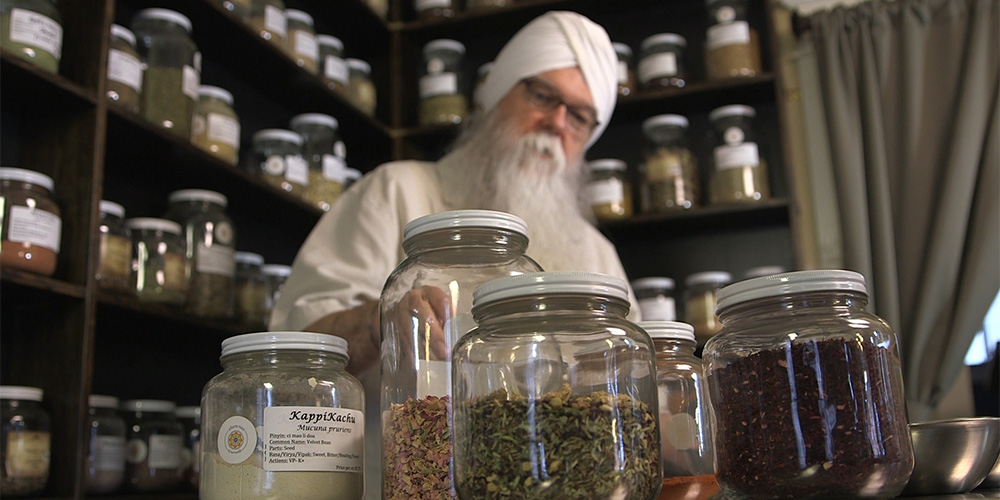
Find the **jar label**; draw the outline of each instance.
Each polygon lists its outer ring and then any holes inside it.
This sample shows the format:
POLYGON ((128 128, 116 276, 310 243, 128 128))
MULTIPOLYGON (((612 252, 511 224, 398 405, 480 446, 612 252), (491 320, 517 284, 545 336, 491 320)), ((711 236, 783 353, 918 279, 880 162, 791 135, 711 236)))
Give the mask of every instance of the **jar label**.
POLYGON ((108 79, 114 81, 124 84, 134 89, 138 92, 141 90, 142 76, 142 65, 140 60, 136 57, 124 51, 115 49, 109 50, 108 69, 108 79))
POLYGON ((203 243, 199 242, 197 247, 196 262, 196 269, 198 273, 205 274, 219 275, 231 278, 235 275, 235 269, 234 252, 233 248, 217 244, 216 245, 208 246, 203 243))
POLYGON ((322 176, 326 179, 341 183, 346 182, 346 164, 340 157, 333 155, 323 155, 322 160, 322 176))
POLYGON ((148 447, 145 441, 141 439, 130 439, 127 444, 127 453, 126 458, 128 463, 133 465, 141 463, 146 460, 148 453, 148 447))
POLYGON ((298 30, 295 35, 294 46, 294 53, 300 56, 311 61, 316 61, 318 58, 318 46, 316 36, 303 30, 298 30))
POLYGON ((23 206, 10 206, 9 219, 8 240, 17 243, 28 243, 46 248, 58 253, 60 248, 61 230, 61 220, 59 216, 42 210, 23 206))
POLYGON ((364 440, 364 414, 358 409, 282 406, 265 408, 262 437, 263 447, 263 469, 269 471, 317 471, 362 472, 364 440))
POLYGON ((198 92, 200 84, 200 76, 198 71, 192 66, 184 65, 183 70, 183 75, 182 92, 196 102, 198 99, 198 92))
POLYGON ((131 273, 132 247, 130 240, 122 236, 108 234, 104 234, 99 240, 99 267, 101 275, 112 276, 118 276, 129 277, 131 273))
POLYGON ((670 297, 654 297, 650 298, 638 299, 638 303, 643 321, 653 321, 655 320, 676 321, 676 311, 675 300, 670 297))
POLYGON ((5 452, 5 476, 11 478, 46 478, 49 472, 50 454, 50 433, 38 431, 12 431, 7 436, 7 446, 5 452))
POLYGON ((175 469, 179 467, 181 462, 180 452, 182 447, 182 440, 181 436, 156 434, 149 437, 148 467, 151 469, 175 469))
POLYGON ((346 62, 343 58, 330 55, 325 56, 324 71, 324 76, 329 79, 346 84, 348 83, 349 73, 349 68, 346 62))
POLYGON ((30 10, 14 8, 10 12, 10 26, 9 37, 11 41, 21 43, 39 48, 51 54, 57 59, 61 59, 61 49, 63 30, 62 26, 51 18, 30 10))
POLYGON ((594 181, 588 184, 588 194, 590 202, 594 205, 601 205, 611 203, 621 203, 624 199, 624 186, 621 180, 615 179, 608 179, 601 181, 594 181))
POLYGON ((714 157, 716 168, 719 170, 744 167, 749 166, 757 166, 759 163, 759 155, 757 143, 748 142, 736 145, 727 145, 719 146, 714 149, 714 157))
POLYGON ((299 156, 287 155, 285 158, 285 179, 294 184, 298 184, 304 186, 308 186, 308 162, 303 158, 299 156))
POLYGON ((266 5, 265 10, 264 21, 265 29, 270 32, 278 35, 282 38, 286 38, 287 26, 287 19, 283 10, 272 5, 266 5))
POLYGON ((617 82, 620 84, 628 84, 628 65, 626 61, 618 61, 617 66, 617 82))
POLYGON ((657 78, 675 76, 678 70, 676 54, 672 52, 667 52, 650 55, 645 57, 640 61, 638 68, 639 77, 643 83, 647 82, 657 78))
POLYGON ((452 72, 431 75, 426 75, 420 78, 419 85, 420 98, 427 98, 439 95, 449 95, 458 93, 458 83, 457 74, 452 72))
POLYGON ((168 252, 163 255, 164 260, 162 277, 157 276, 156 272, 150 279, 163 280, 159 284, 169 290, 185 292, 187 289, 186 258, 184 255, 172 252, 168 252))
POLYGON ((209 113, 207 116, 207 136, 210 141, 222 143, 237 148, 239 145, 240 129, 240 125, 239 121, 229 116, 217 113, 209 113))
POLYGON ((420 11, 426 10, 434 8, 450 8, 452 0, 415 0, 414 7, 415 5, 415 10, 420 11))
POLYGON ((224 421, 219 430, 217 441, 217 448, 222 459, 229 464, 238 464, 248 459, 255 451, 258 441, 257 431, 253 423, 244 417, 240 416, 231 416, 224 421))
POLYGON ((738 21, 733 23, 719 24, 709 27, 707 31, 706 50, 713 50, 723 46, 740 44, 741 45, 750 44, 750 30, 748 21, 738 21))
POLYGON ((121 436, 96 436, 92 443, 92 459, 95 470, 102 471, 122 472, 125 468, 126 454, 125 438, 121 436))

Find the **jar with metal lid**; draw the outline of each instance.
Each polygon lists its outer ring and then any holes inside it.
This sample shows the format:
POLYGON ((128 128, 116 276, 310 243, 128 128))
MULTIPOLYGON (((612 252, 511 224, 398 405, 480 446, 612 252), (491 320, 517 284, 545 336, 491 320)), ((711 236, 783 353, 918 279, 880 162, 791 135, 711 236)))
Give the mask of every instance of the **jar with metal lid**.
POLYGON ((651 321, 655 320, 670 321, 676 320, 676 306, 674 297, 675 289, 675 283, 673 279, 666 277, 646 277, 632 281, 632 285, 642 317, 644 321, 651 321))
POLYGON ((418 121, 420 125, 445 124, 457 124, 466 118, 468 111, 468 104, 466 96, 462 89, 464 85, 462 68, 465 51, 465 46, 456 40, 439 39, 427 43, 423 48, 423 69, 419 82, 419 100, 418 121))
POLYGON ((647 333, 626 319, 629 307, 627 282, 618 278, 599 274, 566 271, 535 273, 494 279, 475 289, 472 312, 478 326, 459 340, 453 350, 454 433, 454 476, 460 499, 483 498, 483 492, 503 492, 511 498, 557 499, 584 498, 653 500, 662 481, 654 347, 647 333))
POLYGON ((616 73, 618 85, 618 94, 623 97, 631 95, 636 91, 636 81, 635 74, 632 68, 633 50, 626 44, 617 42, 612 44, 617 56, 617 66, 616 73))
POLYGON ((125 210, 123 206, 117 203, 102 199, 99 203, 100 217, 98 231, 98 263, 95 279, 97 283, 102 289, 120 292, 129 292, 133 291, 132 280, 132 252, 131 233, 125 222, 125 210))
POLYGON ((346 167, 346 147, 339 134, 339 121, 330 115, 315 113, 295 115, 290 122, 291 129, 303 138, 301 155, 308 163, 308 183, 303 194, 305 201, 325 211, 330 210, 332 203, 342 194, 346 167))
POLYGON ((349 79, 348 83, 349 95, 351 102, 365 113, 369 115, 374 115, 377 104, 377 92, 371 76, 371 68, 368 62, 358 59, 352 58, 348 58, 346 62, 349 69, 349 79))
POLYGON ((249 162, 248 169, 268 184, 299 197, 303 196, 309 181, 309 167, 308 163, 301 153, 303 141, 302 136, 289 130, 279 129, 264 129, 253 134, 252 139, 253 149, 252 154, 248 156, 249 162))
POLYGON ((106 96, 112 102, 131 112, 136 113, 140 112, 140 93, 142 89, 143 68, 136 46, 136 39, 134 34, 126 28, 117 24, 112 24, 110 31, 110 43, 107 66, 107 73, 106 96))
POLYGON ((277 302, 284 287, 284 285, 290 275, 292 270, 291 266, 282 264, 264 264, 261 268, 261 273, 266 285, 267 309, 267 320, 269 321, 271 312, 277 302))
POLYGON ((344 54, 344 44, 339 38, 328 35, 318 35, 317 40, 319 52, 319 72, 330 90, 343 94, 348 92, 350 73, 344 54))
POLYGON ((627 177, 627 166, 624 161, 617 159, 599 159, 588 162, 587 166, 590 172, 590 176, 587 186, 587 196, 595 215, 599 221, 615 220, 630 217, 633 212, 633 202, 631 185, 627 177))
POLYGON ((706 0, 709 27, 706 32, 705 54, 706 78, 712 80, 734 77, 751 77, 762 73, 760 42, 757 30, 750 24, 747 0, 706 0))
MULTIPOLYGON (((541 267, 525 253, 528 245, 527 226, 523 219, 507 213, 483 210, 461 210, 429 215, 410 221, 404 228, 402 246, 408 257, 389 275, 380 298, 381 329, 384 348, 382 352, 382 467, 383 499, 388 500, 419 498, 448 498, 452 496, 451 424, 449 420, 452 397, 452 348, 459 338, 475 326, 471 313, 474 287, 494 278, 540 271, 541 267)), ((379 428, 377 419, 371 425, 379 428)))
POLYGON ((267 332, 240 335, 223 340, 221 359, 223 370, 206 384, 202 394, 202 465, 199 497, 203 500, 217 500, 237 498, 293 498, 301 500, 356 500, 364 497, 363 456, 365 398, 360 382, 345 370, 348 359, 348 346, 346 340, 333 335, 304 332, 267 332))
POLYGON ((661 33, 650 36, 643 40, 640 47, 641 56, 637 68, 638 79, 643 89, 681 88, 685 86, 688 78, 684 62, 684 54, 687 44, 686 40, 683 36, 673 33, 661 33))
POLYGON ((121 405, 121 410, 127 425, 126 485, 130 491, 145 492, 163 492, 176 490, 180 483, 181 450, 183 445, 183 428, 174 415, 176 404, 170 401, 149 399, 125 400, 121 405))
POLYGON ((708 339, 714 335, 721 329, 721 325, 716 314, 716 295, 718 290, 732 281, 732 274, 722 271, 705 271, 686 276, 684 297, 685 303, 685 322, 693 326, 699 346, 703 346, 708 339))
POLYGON ((200 406, 185 406, 176 408, 174 415, 181 424, 183 429, 180 472, 182 489, 198 491, 199 487, 200 465, 200 436, 201 410, 200 406))
POLYGON ((703 379, 701 360, 695 356, 696 345, 693 327, 686 323, 670 321, 644 321, 638 323, 652 338, 655 351, 661 437, 661 454, 663 461, 663 483, 658 498, 665 500, 708 500, 718 494, 720 490, 715 474, 714 461, 713 430, 711 424, 707 387, 703 379))
POLYGON ((15 269, 47 276, 53 275, 56 269, 58 255, 60 251, 62 222, 60 208, 53 199, 54 181, 47 175, 32 170, 10 167, 0 167, 0 204, 2 208, 2 218, 0 222, 0 265, 9 269, 15 269))
POLYGON ((641 194, 640 199, 642 212, 665 212, 691 209, 701 205, 700 177, 697 160, 689 146, 687 137, 688 119, 684 116, 673 114, 664 114, 651 117, 642 122, 645 141, 644 162, 640 169, 641 194))
POLYGON ((729 105, 712 110, 709 115, 714 135, 713 159, 715 167, 709 185, 709 196, 712 204, 741 203, 753 203, 768 199, 770 195, 767 164, 760 154, 752 121, 757 112, 751 107, 743 105, 729 105))
POLYGON ((186 140, 190 139, 195 104, 198 99, 198 91, 200 84, 200 54, 196 45, 190 36, 192 25, 187 17, 173 10, 152 8, 141 10, 132 21, 132 28, 138 39, 138 49, 144 64, 140 111, 147 120, 166 129, 171 133, 186 140))
POLYGON ((283 50, 286 44, 287 32, 287 19, 285 13, 285 4, 283 0, 251 0, 249 20, 250 26, 263 38, 283 50))
POLYGON ((180 306, 185 303, 188 289, 187 262, 184 238, 181 225, 171 220, 152 218, 134 218, 125 220, 131 233, 134 259, 133 266, 135 290, 138 299, 145 302, 163 303, 180 306))
POLYGON ((479 10, 484 10, 504 8, 510 6, 514 0, 466 0, 466 10, 470 11, 479 10))
POLYGON ((413 8, 418 19, 441 19, 454 17, 460 7, 459 0, 413 0, 413 8))
POLYGON ((88 453, 85 471, 85 491, 89 494, 99 494, 115 492, 124 485, 126 457, 126 425, 123 418, 118 414, 119 400, 113 396, 93 394, 88 397, 89 435, 88 453))
POLYGON ((234 103, 232 94, 227 90, 213 86, 202 85, 199 89, 199 97, 195 110, 192 128, 192 143, 202 149, 224 161, 234 165, 238 163, 241 127, 239 118, 232 107, 234 103))
POLYGON ((3 452, 0 456, 0 494, 7 496, 23 496, 36 494, 44 490, 49 476, 51 453, 51 426, 49 414, 41 405, 43 397, 43 389, 32 387, 4 385, 0 387, 0 420, 3 426, 0 442, 3 452))
POLYGON ((319 50, 312 16, 303 11, 294 9, 286 9, 285 14, 287 21, 287 50, 297 65, 307 72, 313 74, 317 73, 319 50))
POLYGON ((63 33, 62 20, 55 0, 5 0, 0 6, 0 47, 46 71, 58 74, 62 51, 63 33))
POLYGON ((269 304, 271 300, 268 293, 268 286, 261 269, 265 261, 262 255, 249 252, 235 252, 234 259, 236 266, 235 286, 236 290, 236 318, 249 329, 262 330, 267 328, 270 313, 269 304))
POLYGON ((215 0, 215 2, 234 15, 241 21, 249 21, 250 17, 250 13, 252 6, 252 0, 215 0))
POLYGON ((718 295, 718 311, 724 328, 705 345, 703 360, 716 430, 716 456, 718 480, 728 499, 829 498, 895 498, 907 484, 914 464, 906 414, 899 350, 895 332, 882 318, 868 312, 868 292, 863 275, 839 269, 794 272, 742 281, 723 288, 718 295))

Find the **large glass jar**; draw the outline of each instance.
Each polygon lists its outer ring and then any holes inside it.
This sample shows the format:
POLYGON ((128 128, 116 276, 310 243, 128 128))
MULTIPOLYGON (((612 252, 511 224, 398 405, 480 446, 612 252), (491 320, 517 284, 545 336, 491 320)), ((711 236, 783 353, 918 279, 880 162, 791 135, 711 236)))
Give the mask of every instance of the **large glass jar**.
POLYGON ((460 5, 459 0, 413 0, 413 7, 418 19, 437 19, 454 17, 458 10, 460 5))
POLYGON ((140 110, 140 94, 142 87, 143 67, 136 46, 136 39, 134 34, 126 28, 117 24, 112 24, 110 31, 110 45, 108 54, 106 95, 109 100, 129 111, 137 114, 140 110))
POLYGON ((822 270, 793 272, 734 283, 720 290, 718 300, 723 330, 706 344, 703 357, 716 429, 717 476, 727 499, 793 499, 894 498, 904 489, 913 468, 913 456, 905 409, 897 336, 885 321, 867 311, 868 297, 864 276, 851 271, 822 270))
POLYGON ((706 78, 712 80, 734 77, 747 77, 759 75, 762 71, 760 44, 758 32, 749 22, 748 5, 747 0, 706 0, 709 27, 706 32, 705 54, 706 78))
POLYGON ((113 396, 95 394, 88 397, 89 408, 88 412, 89 420, 88 453, 85 472, 85 488, 87 493, 100 494, 115 492, 122 487, 125 477, 126 451, 126 425, 123 418, 118 414, 119 400, 113 396))
POLYGON ((653 344, 646 332, 626 319, 629 306, 626 282, 607 275, 576 272, 548 272, 498 278, 479 286, 474 293, 473 315, 479 326, 461 338, 453 350, 454 431, 454 475, 459 498, 606 499, 654 499, 660 487, 662 475, 653 344))
POLYGON ((377 92, 371 74, 371 66, 365 61, 360 59, 348 58, 346 62, 349 69, 349 95, 351 102, 368 115, 374 115, 377 104, 377 92))
POLYGON ((203 500, 225 500, 237 498, 292 498, 300 500, 355 500, 364 498, 363 472, 364 394, 360 382, 344 370, 348 360, 346 340, 332 335, 303 332, 267 332, 240 335, 223 340, 221 360, 223 371, 207 383, 202 394, 202 465, 199 497, 203 500))
POLYGON ((346 93, 349 82, 350 73, 344 55, 344 49, 343 42, 338 38, 328 35, 318 35, 317 40, 319 51, 319 55, 320 73, 328 88, 342 94, 346 93))
POLYGON ((286 9, 285 13, 287 20, 287 50, 297 65, 307 72, 313 74, 317 73, 319 50, 312 16, 303 11, 294 9, 286 9))
POLYGON ((140 301, 160 303, 180 306, 185 303, 188 289, 187 262, 182 226, 174 221, 155 218, 133 218, 125 221, 131 233, 134 259, 133 266, 135 292, 140 301))
POLYGON ((597 219, 601 221, 615 220, 630 217, 633 213, 633 202, 631 184, 627 176, 627 165, 623 160, 610 158, 594 160, 587 163, 590 175, 587 185, 587 198, 597 219))
POLYGON ((234 313, 234 287, 235 263, 233 255, 235 251, 236 234, 232 221, 225 211, 228 201, 224 195, 213 191, 194 189, 186 189, 172 192, 168 197, 169 208, 165 218, 176 222, 184 227, 185 245, 188 266, 189 285, 185 310, 194 315, 206 318, 231 318, 234 313))
POLYGON ((224 161, 234 165, 238 163, 241 130, 239 118, 233 108, 234 102, 232 94, 228 91, 219 87, 202 85, 199 89, 199 98, 195 108, 192 130, 192 143, 202 149, 224 161))
POLYGON ((0 422, 2 426, 0 437, 0 448, 3 452, 0 456, 0 496, 24 496, 36 494, 44 490, 49 476, 51 453, 51 427, 49 414, 41 405, 43 390, 39 388, 20 386, 0 386, 0 422))
POLYGON ((10 269, 17 269, 50 277, 55 271, 60 250, 62 221, 59 207, 52 197, 54 182, 50 176, 31 170, 9 167, 0 167, 0 209, 2 213, 0 221, 0 265, 10 269))
POLYGON ((236 317, 241 324, 252 330, 267 330, 270 313, 270 297, 268 293, 268 286, 262 272, 264 257, 258 254, 249 252, 235 252, 234 259, 236 265, 235 288, 236 299, 235 310, 236 317))
POLYGON ((646 212, 664 212, 697 208, 701 203, 700 177, 697 161, 689 146, 687 138, 688 120, 685 116, 673 114, 651 116, 643 122, 643 130, 646 141, 643 165, 641 169, 641 211, 646 212))
POLYGON ((722 326, 716 314, 716 295, 718 291, 732 281, 732 275, 724 271, 706 271, 689 275, 685 279, 685 322, 693 326, 699 346, 703 346, 707 340, 718 332, 722 326))
MULTIPOLYGON (((475 326, 471 313, 473 289, 492 278, 541 271, 539 265, 525 254, 528 245, 527 228, 523 220, 510 214, 481 210, 462 210, 429 215, 410 222, 404 228, 402 246, 408 257, 389 275, 380 298, 382 342, 382 415, 383 499, 452 498, 450 410, 451 404, 451 348, 460 337, 475 326)), ((379 428, 376 419, 369 428, 379 428)))
POLYGON ((650 36, 643 40, 640 47, 641 56, 637 69, 638 78, 643 89, 681 88, 686 85, 688 77, 684 62, 684 53, 687 43, 683 36, 673 33, 661 33, 650 36))
POLYGON ((192 24, 186 16, 168 9, 151 8, 140 11, 132 21, 132 29, 138 38, 138 50, 144 62, 143 81, 141 93, 141 113, 148 121, 165 128, 171 133, 186 140, 190 140, 194 109, 200 83, 200 52, 190 36, 192 24))
POLYGON ((285 48, 287 33, 287 19, 285 15, 285 4, 283 0, 251 0, 249 23, 252 28, 258 32, 259 36, 281 49, 285 48))
POLYGON ((715 167, 709 185, 709 195, 712 204, 741 203, 752 203, 768 199, 770 195, 768 183, 767 164, 760 154, 752 121, 757 112, 751 107, 743 105, 729 105, 714 109, 708 116, 714 133, 713 159, 715 167))
POLYGON ((618 85, 618 94, 621 96, 628 96, 634 93, 637 87, 636 82, 635 73, 632 68, 633 51, 626 43, 616 43, 612 44, 617 56, 617 66, 616 73, 618 85))
POLYGON ((303 196, 309 180, 309 169, 308 162, 301 156, 301 149, 303 141, 302 136, 289 130, 279 129, 266 129, 256 132, 252 137, 253 151, 247 157, 249 161, 247 168, 253 173, 270 185, 299 197, 303 196))
POLYGON ((180 472, 182 489, 194 491, 198 491, 200 479, 200 434, 201 412, 200 406, 185 406, 176 408, 174 415, 181 424, 183 429, 180 472))
POLYGON ((325 211, 330 210, 332 203, 342 194, 346 167, 346 147, 339 134, 339 122, 332 116, 316 113, 296 115, 290 122, 291 129, 302 137, 304 142, 301 148, 301 155, 308 163, 308 184, 303 194, 304 200, 325 211))
POLYGON ((419 82, 419 101, 418 119, 419 125, 445 124, 454 124, 459 123, 466 118, 468 111, 468 101, 464 92, 463 65, 465 46, 456 40, 438 39, 427 43, 423 48, 423 69, 419 82))
POLYGON ((61 56, 63 32, 61 17, 55 0, 4 0, 0 5, 0 47, 46 71, 58 73, 61 56))
POLYGON ((634 291, 643 320, 648 321, 653 320, 672 321, 676 320, 676 302, 674 298, 675 286, 675 281, 667 277, 647 277, 634 280, 631 284, 634 291))
POLYGON ((95 279, 97 283, 102 289, 120 292, 130 292, 132 288, 132 247, 130 230, 125 225, 125 210, 122 205, 106 200, 101 200, 99 204, 100 218, 98 230, 98 263, 95 279))
POLYGON ((176 490, 180 483, 180 472, 183 429, 180 423, 173 415, 176 405, 173 401, 144 399, 124 401, 120 406, 127 425, 127 449, 126 484, 130 491, 143 492, 163 492, 176 490))

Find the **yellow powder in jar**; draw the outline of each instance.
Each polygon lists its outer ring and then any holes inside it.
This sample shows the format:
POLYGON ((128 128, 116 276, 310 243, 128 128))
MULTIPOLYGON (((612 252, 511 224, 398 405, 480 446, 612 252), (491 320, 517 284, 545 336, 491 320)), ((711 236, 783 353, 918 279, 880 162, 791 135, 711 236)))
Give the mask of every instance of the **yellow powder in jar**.
POLYGON ((216 500, 240 500, 250 498, 293 498, 299 500, 353 500, 362 498, 363 490, 363 474, 354 472, 302 471, 267 471, 253 464, 249 460, 238 465, 227 464, 216 455, 210 455, 205 458, 201 481, 201 497, 216 500))

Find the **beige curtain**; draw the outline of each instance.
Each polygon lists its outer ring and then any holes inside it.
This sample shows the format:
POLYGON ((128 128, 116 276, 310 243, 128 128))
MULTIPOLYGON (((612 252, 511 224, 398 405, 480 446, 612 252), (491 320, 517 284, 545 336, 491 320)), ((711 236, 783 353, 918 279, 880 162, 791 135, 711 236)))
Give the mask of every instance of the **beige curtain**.
MULTIPOLYGON (((818 79, 800 78, 806 130, 827 130, 823 140, 808 140, 810 157, 829 158, 804 166, 813 192, 834 194, 800 202, 820 204, 810 211, 819 215, 833 207, 837 216, 824 219, 839 225, 830 231, 836 238, 813 245, 820 250, 832 240, 840 244, 835 258, 868 278, 873 310, 891 324, 899 336, 911 420, 927 419, 962 367, 964 355, 1000 285, 1000 139, 1000 0, 877 0, 810 15, 810 28, 801 41, 814 56, 818 79)), ((812 261, 828 262, 821 254, 812 261)))

